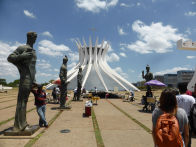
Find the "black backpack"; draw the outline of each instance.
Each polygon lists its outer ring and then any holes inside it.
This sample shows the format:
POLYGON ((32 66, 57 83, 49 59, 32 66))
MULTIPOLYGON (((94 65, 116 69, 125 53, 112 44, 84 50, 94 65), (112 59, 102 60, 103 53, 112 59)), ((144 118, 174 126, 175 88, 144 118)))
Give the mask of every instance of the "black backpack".
POLYGON ((196 135, 196 103, 194 104, 193 105, 190 112, 190 122, 192 133, 193 131, 196 135))

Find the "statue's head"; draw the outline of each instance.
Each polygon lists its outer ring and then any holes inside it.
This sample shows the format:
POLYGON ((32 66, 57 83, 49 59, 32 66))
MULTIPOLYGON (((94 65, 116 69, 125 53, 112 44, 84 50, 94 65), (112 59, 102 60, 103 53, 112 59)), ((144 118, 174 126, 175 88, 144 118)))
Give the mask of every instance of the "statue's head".
POLYGON ((37 33, 35 32, 28 32, 27 35, 27 41, 30 42, 35 43, 37 37, 37 33))
POLYGON ((65 55, 63 59, 63 63, 67 63, 68 59, 69 58, 65 55))
POLYGON ((148 64, 146 67, 147 72, 148 71, 150 71, 150 66, 148 64))

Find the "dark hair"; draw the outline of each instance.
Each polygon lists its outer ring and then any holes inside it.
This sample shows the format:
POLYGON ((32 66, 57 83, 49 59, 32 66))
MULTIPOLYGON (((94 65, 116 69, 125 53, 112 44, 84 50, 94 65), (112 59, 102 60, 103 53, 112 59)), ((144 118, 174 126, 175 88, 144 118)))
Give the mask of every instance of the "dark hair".
POLYGON ((173 93, 174 91, 175 95, 179 95, 179 90, 177 88, 173 88, 173 93))
POLYGON ((42 84, 38 84, 37 87, 38 89, 42 89, 43 87, 43 85, 42 84))
POLYGON ((186 93, 187 89, 187 86, 188 84, 184 82, 183 83, 179 83, 178 86, 178 88, 181 94, 184 93, 186 93))
POLYGON ((177 109, 177 102, 175 92, 173 89, 169 88, 165 89, 161 94, 160 100, 160 104, 159 108, 163 111, 167 113, 171 113, 172 112, 176 109, 177 109))

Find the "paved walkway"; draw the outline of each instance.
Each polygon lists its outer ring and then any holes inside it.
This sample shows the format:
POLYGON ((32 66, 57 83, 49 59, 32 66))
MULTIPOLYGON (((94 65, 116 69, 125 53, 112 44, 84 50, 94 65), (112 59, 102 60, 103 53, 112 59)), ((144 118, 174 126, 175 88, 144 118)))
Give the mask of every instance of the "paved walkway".
POLYGON ((152 147, 153 145, 151 134, 148 133, 142 128, 137 124, 127 117, 113 106, 105 100, 99 100, 98 105, 94 107, 94 109, 97 119, 105 147, 131 147, 146 147, 144 146, 152 147))

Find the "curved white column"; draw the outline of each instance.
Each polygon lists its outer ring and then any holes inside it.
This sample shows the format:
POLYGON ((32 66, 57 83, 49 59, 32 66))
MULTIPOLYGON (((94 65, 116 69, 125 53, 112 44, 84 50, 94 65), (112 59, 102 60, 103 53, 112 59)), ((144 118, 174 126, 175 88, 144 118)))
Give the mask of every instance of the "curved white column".
POLYGON ((128 91, 129 91, 122 83, 111 74, 105 66, 103 60, 105 60, 105 55, 107 51, 107 50, 109 47, 110 46, 106 45, 103 51, 102 56, 104 58, 100 58, 100 66, 105 73, 111 78, 115 81, 123 88, 128 91))
POLYGON ((99 78, 101 81, 106 91, 108 91, 108 89, 106 85, 100 72, 97 64, 97 49, 98 41, 98 37, 95 44, 94 55, 94 66, 97 73, 99 77, 99 78))
MULTIPOLYGON (((89 39, 89 45, 90 43, 89 48, 89 56, 87 57, 89 57, 87 62, 88 64, 86 73, 84 77, 82 85, 82 89, 83 89, 88 77, 91 70, 92 64, 92 60, 91 62, 92 58, 92 42, 90 37, 89 39)), ((87 53, 88 55, 88 52, 87 53)))
POLYGON ((109 48, 108 47, 106 48, 105 49, 103 56, 103 66, 107 69, 109 73, 114 74, 112 75, 124 82, 129 86, 138 91, 140 91, 138 88, 133 85, 123 78, 117 73, 113 70, 112 70, 108 64, 107 65, 106 58, 106 54, 109 48))

